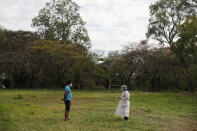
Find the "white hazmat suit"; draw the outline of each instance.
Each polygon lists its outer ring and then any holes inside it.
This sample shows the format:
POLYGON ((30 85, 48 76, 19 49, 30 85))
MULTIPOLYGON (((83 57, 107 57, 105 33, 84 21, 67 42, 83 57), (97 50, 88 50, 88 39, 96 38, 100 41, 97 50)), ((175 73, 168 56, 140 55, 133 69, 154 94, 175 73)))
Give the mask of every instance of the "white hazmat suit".
POLYGON ((125 92, 122 92, 118 106, 116 110, 115 115, 123 117, 129 117, 130 103, 129 98, 130 100, 130 95, 128 91, 123 91, 125 92))

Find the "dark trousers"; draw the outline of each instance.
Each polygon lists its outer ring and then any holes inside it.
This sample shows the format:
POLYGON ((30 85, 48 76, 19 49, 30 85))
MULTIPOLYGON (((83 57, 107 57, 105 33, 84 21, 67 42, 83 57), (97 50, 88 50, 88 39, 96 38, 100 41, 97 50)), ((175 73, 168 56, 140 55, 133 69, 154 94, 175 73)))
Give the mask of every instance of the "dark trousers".
POLYGON ((69 112, 70 111, 70 107, 71 101, 69 100, 65 100, 65 110, 69 112))

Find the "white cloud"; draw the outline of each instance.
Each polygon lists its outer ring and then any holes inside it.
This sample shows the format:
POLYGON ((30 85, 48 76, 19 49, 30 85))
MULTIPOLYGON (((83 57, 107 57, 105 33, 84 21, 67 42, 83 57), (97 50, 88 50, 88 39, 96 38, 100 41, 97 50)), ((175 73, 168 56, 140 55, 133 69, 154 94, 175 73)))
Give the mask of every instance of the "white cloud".
POLYGON ((0 24, 9 29, 16 30, 22 29, 23 30, 33 30, 31 27, 31 21, 33 17, 37 15, 39 10, 45 5, 45 2, 42 0, 0 0, 0 10, 1 8, 0 15, 0 24))
MULTIPOLYGON (((149 14, 149 10, 148 8, 151 3, 157 0, 75 0, 81 7, 80 12, 82 17, 87 24, 86 26, 88 30, 92 43, 94 49, 112 50, 116 50, 120 49, 123 43, 130 41, 139 41, 145 38, 145 34, 147 29, 149 14)), ((41 0, 0 0, 0 9, 1 7, 0 16, 0 24, 9 29, 18 30, 18 29, 29 30, 33 30, 31 27, 31 20, 45 4, 45 1, 41 0)))
POLYGON ((88 30, 93 44, 93 48, 96 49, 115 50, 120 49, 123 43, 130 41, 139 41, 143 39, 145 39, 145 34, 147 29, 149 14, 149 5, 156 0, 140 0, 136 1, 132 0, 93 0, 75 0, 81 7, 81 14, 83 18, 87 23, 88 30))

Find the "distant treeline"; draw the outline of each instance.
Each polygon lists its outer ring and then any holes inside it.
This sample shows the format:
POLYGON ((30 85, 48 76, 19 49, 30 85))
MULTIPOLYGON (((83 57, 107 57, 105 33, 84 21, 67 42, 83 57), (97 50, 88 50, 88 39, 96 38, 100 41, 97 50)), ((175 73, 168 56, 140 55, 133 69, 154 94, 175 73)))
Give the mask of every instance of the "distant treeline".
POLYGON ((111 88, 117 88, 115 85, 127 84, 131 90, 156 91, 168 90, 175 91, 193 91, 197 86, 197 57, 191 55, 182 63, 178 56, 172 52, 170 48, 151 49, 151 48, 145 45, 138 46, 138 48, 132 48, 132 44, 121 51, 115 51, 110 53, 108 57, 100 59, 96 53, 92 53, 84 46, 77 44, 64 44, 60 41, 40 40, 37 35, 31 32, 17 31, 10 31, 4 30, 2 35, 4 36, 0 43, 0 67, 1 77, 5 78, 0 80, 4 84, 6 88, 57 88, 64 87, 66 80, 72 80, 75 89, 84 89, 103 88, 108 89, 111 84, 111 88))

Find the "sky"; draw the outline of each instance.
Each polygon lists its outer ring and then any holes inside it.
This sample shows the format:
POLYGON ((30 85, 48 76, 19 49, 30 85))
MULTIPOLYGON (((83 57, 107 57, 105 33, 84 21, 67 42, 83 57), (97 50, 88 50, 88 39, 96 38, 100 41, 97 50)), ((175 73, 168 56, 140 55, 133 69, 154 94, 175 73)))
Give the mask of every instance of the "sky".
MULTIPOLYGON (((95 49, 102 50, 106 51, 119 50, 125 45, 132 42, 138 42, 141 40, 145 39, 145 35, 147 30, 149 15, 149 5, 157 1, 158 0, 73 0, 81 7, 80 12, 81 16, 86 23, 86 27, 88 31, 91 41, 93 50, 95 49)), ((0 0, 0 25, 1 25, 8 29, 15 30, 26 30, 35 31, 31 26, 31 21, 34 16, 38 15, 39 10, 45 6, 46 0, 0 0)))

